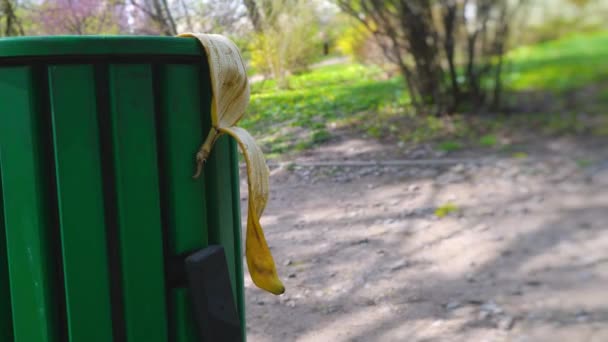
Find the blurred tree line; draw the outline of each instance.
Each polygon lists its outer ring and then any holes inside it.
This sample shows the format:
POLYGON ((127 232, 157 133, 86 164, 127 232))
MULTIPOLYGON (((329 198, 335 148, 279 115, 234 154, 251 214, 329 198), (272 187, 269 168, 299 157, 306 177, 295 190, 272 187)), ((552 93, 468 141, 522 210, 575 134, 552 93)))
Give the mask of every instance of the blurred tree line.
POLYGON ((0 36, 73 34, 77 35, 108 34, 175 35, 180 32, 211 32, 229 35, 241 48, 253 67, 257 72, 276 79, 279 87, 287 88, 287 74, 304 70, 319 54, 320 26, 327 23, 327 15, 322 10, 330 3, 321 0, 138 0, 0 0, 0 36))
POLYGON ((278 87, 289 88, 289 74, 302 72, 324 55, 337 49, 361 62, 377 64, 400 73, 409 91, 411 102, 419 112, 439 115, 453 112, 464 108, 468 110, 500 105, 505 52, 514 45, 554 39, 575 29, 596 30, 605 26, 608 0, 0 0, 0 36, 75 34, 127 34, 172 35, 187 31, 223 33, 235 40, 256 73, 275 79, 278 87))

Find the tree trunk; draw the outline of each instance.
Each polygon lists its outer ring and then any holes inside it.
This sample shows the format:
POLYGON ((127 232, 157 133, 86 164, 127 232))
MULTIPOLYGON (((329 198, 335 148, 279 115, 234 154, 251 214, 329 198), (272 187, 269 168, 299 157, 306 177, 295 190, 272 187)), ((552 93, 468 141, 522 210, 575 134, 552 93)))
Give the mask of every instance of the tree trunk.
POLYGON ((0 5, 0 12, 4 13, 5 21, 5 25, 3 35, 6 36, 21 36, 25 34, 23 28, 19 19, 16 14, 15 4, 10 0, 1 0, 0 5))
POLYGON ((256 0, 244 0, 245 6, 246 6, 249 19, 250 19, 255 31, 258 33, 262 32, 263 28, 263 25, 259 10, 257 5, 256 0))
POLYGON ((449 105, 448 111, 452 112, 456 110, 460 101, 460 89, 458 83, 456 68, 454 59, 455 57, 455 44, 454 40, 457 15, 457 3, 453 0, 449 0, 444 3, 445 8, 445 12, 443 16, 443 21, 445 34, 444 41, 444 48, 449 69, 450 76, 452 97, 450 107, 449 105))
POLYGON ((165 35, 173 36, 178 34, 177 30, 177 26, 167 2, 167 0, 155 0, 154 2, 160 17, 162 19, 162 23, 164 30, 165 35))
POLYGON ((406 0, 402 0, 400 8, 403 20, 401 23, 409 44, 409 50, 413 57, 415 65, 416 82, 421 96, 421 102, 426 106, 430 106, 435 107, 433 111, 438 114, 445 110, 445 101, 442 93, 442 82, 443 72, 439 62, 439 57, 438 50, 436 46, 437 35, 432 26, 432 18, 430 1, 420 1, 416 7, 406 0))
POLYGON ((504 16, 506 10, 518 7, 527 0, 335 0, 344 11, 362 23, 373 34, 387 59, 398 66, 405 80, 412 99, 419 102, 418 110, 428 114, 430 110, 438 115, 453 112, 466 101, 473 110, 479 109, 490 100, 498 103, 500 99, 503 64, 503 56, 506 50, 504 37, 508 37, 512 15, 504 16), (492 90, 482 86, 483 81, 495 79, 496 85, 492 90), (459 82, 459 69, 461 65, 463 70, 460 75, 465 81, 459 82))
POLYGON ((176 23, 170 8, 169 8, 167 0, 145 0, 140 3, 136 0, 130 0, 131 5, 138 9, 153 22, 157 24, 162 34, 168 36, 178 35, 176 23))

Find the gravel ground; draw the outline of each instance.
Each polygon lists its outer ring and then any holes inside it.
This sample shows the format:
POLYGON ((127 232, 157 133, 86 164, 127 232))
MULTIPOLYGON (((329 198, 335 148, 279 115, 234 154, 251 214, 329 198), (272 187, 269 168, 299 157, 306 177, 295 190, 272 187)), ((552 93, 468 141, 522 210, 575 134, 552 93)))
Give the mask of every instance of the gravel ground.
POLYGON ((262 221, 281 276, 287 287, 286 294, 276 297, 258 290, 245 275, 248 339, 252 342, 279 341, 608 341, 608 153, 603 142, 590 142, 573 139, 548 139, 521 147, 519 157, 491 151, 463 151, 448 157, 429 148, 411 150, 353 139, 346 139, 300 156, 300 161, 336 161, 335 165, 307 166, 284 164, 272 169, 270 202, 262 221), (447 164, 375 166, 339 165, 350 160, 394 160, 398 157, 410 160, 418 158, 434 159, 453 158, 456 162, 447 164), (450 204, 454 211, 441 218, 436 215, 436 209, 450 204))

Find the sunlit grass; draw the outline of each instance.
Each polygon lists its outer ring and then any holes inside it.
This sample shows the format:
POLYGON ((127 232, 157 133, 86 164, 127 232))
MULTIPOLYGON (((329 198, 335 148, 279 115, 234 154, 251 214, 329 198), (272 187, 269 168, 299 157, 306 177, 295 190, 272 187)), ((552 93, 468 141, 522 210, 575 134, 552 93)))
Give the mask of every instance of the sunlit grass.
POLYGON ((443 218, 451 214, 459 211, 459 207, 452 203, 447 203, 445 204, 440 206, 435 209, 435 215, 439 218, 443 218))
POLYGON ((373 110, 386 103, 407 101, 400 78, 381 80, 382 72, 379 68, 353 64, 325 66, 308 73, 290 77, 290 89, 276 90, 274 81, 253 83, 251 101, 248 113, 242 123, 244 127, 252 130, 254 134, 264 137, 260 140, 267 153, 283 153, 292 150, 300 150, 331 138, 327 130, 329 124, 340 120, 354 113, 369 110, 373 110))
POLYGON ((511 88, 517 90, 541 90, 562 91, 571 90, 592 83, 608 79, 608 31, 594 34, 576 35, 559 40, 528 47, 519 48, 509 53, 508 60, 512 67, 507 77, 507 85, 511 88))
MULTIPOLYGON (((515 127, 533 127, 544 134, 560 134, 568 132, 608 135, 608 120, 593 120, 590 129, 582 124, 579 113, 570 111, 530 114, 520 117, 509 118, 495 117, 489 120, 481 118, 466 119, 466 114, 455 115, 449 118, 419 117, 413 114, 403 80, 399 76, 387 79, 378 67, 349 63, 326 66, 289 78, 289 89, 278 90, 273 80, 253 83, 251 102, 247 115, 241 125, 251 130, 261 143, 264 150, 272 156, 302 150, 331 139, 333 129, 347 126, 362 134, 374 137, 393 136, 402 141, 409 142, 438 141, 438 147, 449 152, 457 150, 463 146, 459 141, 466 140, 480 146, 491 147, 499 145, 497 132, 508 125, 515 127)), ((505 88, 512 92, 551 92, 561 98, 560 94, 577 90, 590 85, 608 85, 608 32, 583 35, 576 35, 556 41, 515 49, 508 54, 506 63, 505 88)), ((608 113, 608 87, 598 86, 598 94, 588 106, 594 112, 608 113)))

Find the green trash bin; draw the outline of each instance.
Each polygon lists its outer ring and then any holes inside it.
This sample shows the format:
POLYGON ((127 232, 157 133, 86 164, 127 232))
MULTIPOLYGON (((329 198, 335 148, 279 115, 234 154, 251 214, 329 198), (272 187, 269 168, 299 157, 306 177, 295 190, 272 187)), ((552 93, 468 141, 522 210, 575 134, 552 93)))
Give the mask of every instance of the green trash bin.
POLYGON ((171 281, 171 260, 210 245, 224 246, 233 295, 240 320, 240 335, 245 338, 237 145, 226 135, 218 141, 199 181, 193 180, 194 156, 209 130, 211 96, 209 72, 203 49, 195 39, 162 37, 28 37, 0 39, 0 341, 33 342, 200 341, 194 317, 190 290, 171 281))

